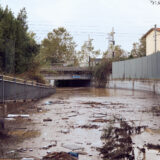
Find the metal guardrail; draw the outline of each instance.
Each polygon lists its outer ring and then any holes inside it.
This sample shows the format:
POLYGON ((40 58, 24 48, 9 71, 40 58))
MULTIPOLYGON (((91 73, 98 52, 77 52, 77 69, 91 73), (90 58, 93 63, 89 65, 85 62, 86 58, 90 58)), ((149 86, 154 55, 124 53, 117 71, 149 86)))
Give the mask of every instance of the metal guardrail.
POLYGON ((45 97, 50 95, 54 93, 55 93, 56 90, 55 87, 53 87, 49 85, 39 83, 27 80, 17 78, 8 76, 0 75, 0 102, 3 103, 7 100, 15 100, 13 101, 20 100, 37 99, 45 97))

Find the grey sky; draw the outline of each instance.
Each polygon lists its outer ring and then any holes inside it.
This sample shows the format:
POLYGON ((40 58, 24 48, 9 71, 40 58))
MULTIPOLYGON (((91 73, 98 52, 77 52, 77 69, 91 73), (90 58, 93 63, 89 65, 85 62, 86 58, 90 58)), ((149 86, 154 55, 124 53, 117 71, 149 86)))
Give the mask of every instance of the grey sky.
POLYGON ((116 44, 121 45, 124 49, 129 51, 132 47, 133 42, 135 42, 146 32, 155 24, 160 27, 160 5, 154 5, 148 0, 0 0, 0 3, 4 8, 7 4, 16 15, 21 8, 25 7, 27 11, 28 15, 28 19, 29 29, 36 33, 39 42, 46 36, 48 32, 57 27, 62 26, 66 27, 73 37, 77 44, 79 49, 83 42, 88 39, 88 35, 94 39, 94 45, 96 49, 106 50, 108 45, 107 35, 112 29, 113 26, 115 30, 115 36, 116 44))

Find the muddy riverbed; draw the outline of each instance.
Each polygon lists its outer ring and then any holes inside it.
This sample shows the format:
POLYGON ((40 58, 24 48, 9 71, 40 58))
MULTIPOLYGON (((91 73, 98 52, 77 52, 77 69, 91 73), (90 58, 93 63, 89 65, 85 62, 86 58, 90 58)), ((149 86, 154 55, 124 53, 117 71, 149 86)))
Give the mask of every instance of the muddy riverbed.
MULTIPOLYGON (((129 145, 132 149, 132 153, 134 156, 135 160, 160 160, 160 151, 159 147, 160 143, 160 96, 147 92, 148 93, 143 92, 126 90, 101 89, 91 88, 57 88, 57 93, 48 98, 39 101, 34 103, 29 103, 23 107, 23 105, 17 106, 17 110, 13 110, 12 105, 9 107, 7 115, 10 114, 8 118, 6 118, 6 132, 0 133, 0 152, 1 158, 30 158, 39 159, 51 152, 69 152, 71 151, 79 153, 79 160, 101 160, 104 155, 100 153, 105 145, 110 143, 111 137, 115 141, 114 133, 111 135, 108 134, 110 128, 112 128, 112 131, 117 133, 124 124, 130 127, 132 129, 126 132, 129 136, 129 145), (106 130, 108 135, 108 140, 103 138, 106 130), (23 115, 20 117, 13 117, 14 114, 23 115)), ((125 138, 124 134, 116 135, 116 137, 121 137, 121 142, 125 138)))

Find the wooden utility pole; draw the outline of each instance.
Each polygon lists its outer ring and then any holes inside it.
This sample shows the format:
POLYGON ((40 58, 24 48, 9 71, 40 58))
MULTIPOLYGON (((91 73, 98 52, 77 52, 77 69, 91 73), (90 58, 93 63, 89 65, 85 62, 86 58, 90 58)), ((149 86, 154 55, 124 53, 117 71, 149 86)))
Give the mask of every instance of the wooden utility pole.
POLYGON ((91 45, 90 42, 92 42, 93 39, 90 38, 90 35, 88 35, 88 45, 89 57, 89 66, 90 68, 91 59, 92 59, 91 55, 91 51, 92 49, 90 45, 91 45))
POLYGON ((112 32, 108 34, 108 39, 107 37, 108 41, 108 45, 109 53, 112 57, 113 59, 115 55, 114 51, 115 53, 115 41, 114 37, 115 31, 114 33, 114 28, 112 28, 112 32))
POLYGON ((113 59, 115 55, 114 50, 115 42, 114 37, 115 31, 114 33, 114 28, 112 28, 111 36, 112 38, 111 43, 112 41, 112 57, 113 59))

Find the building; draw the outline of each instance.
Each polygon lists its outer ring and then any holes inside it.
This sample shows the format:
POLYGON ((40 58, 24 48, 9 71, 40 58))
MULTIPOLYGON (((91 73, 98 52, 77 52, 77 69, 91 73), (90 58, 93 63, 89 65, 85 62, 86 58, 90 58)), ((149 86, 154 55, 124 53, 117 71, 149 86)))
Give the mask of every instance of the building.
POLYGON ((156 52, 160 51, 160 28, 156 28, 156 32, 155 33, 155 28, 151 28, 145 35, 143 35, 142 39, 145 38, 146 38, 146 56, 150 55, 156 52))

